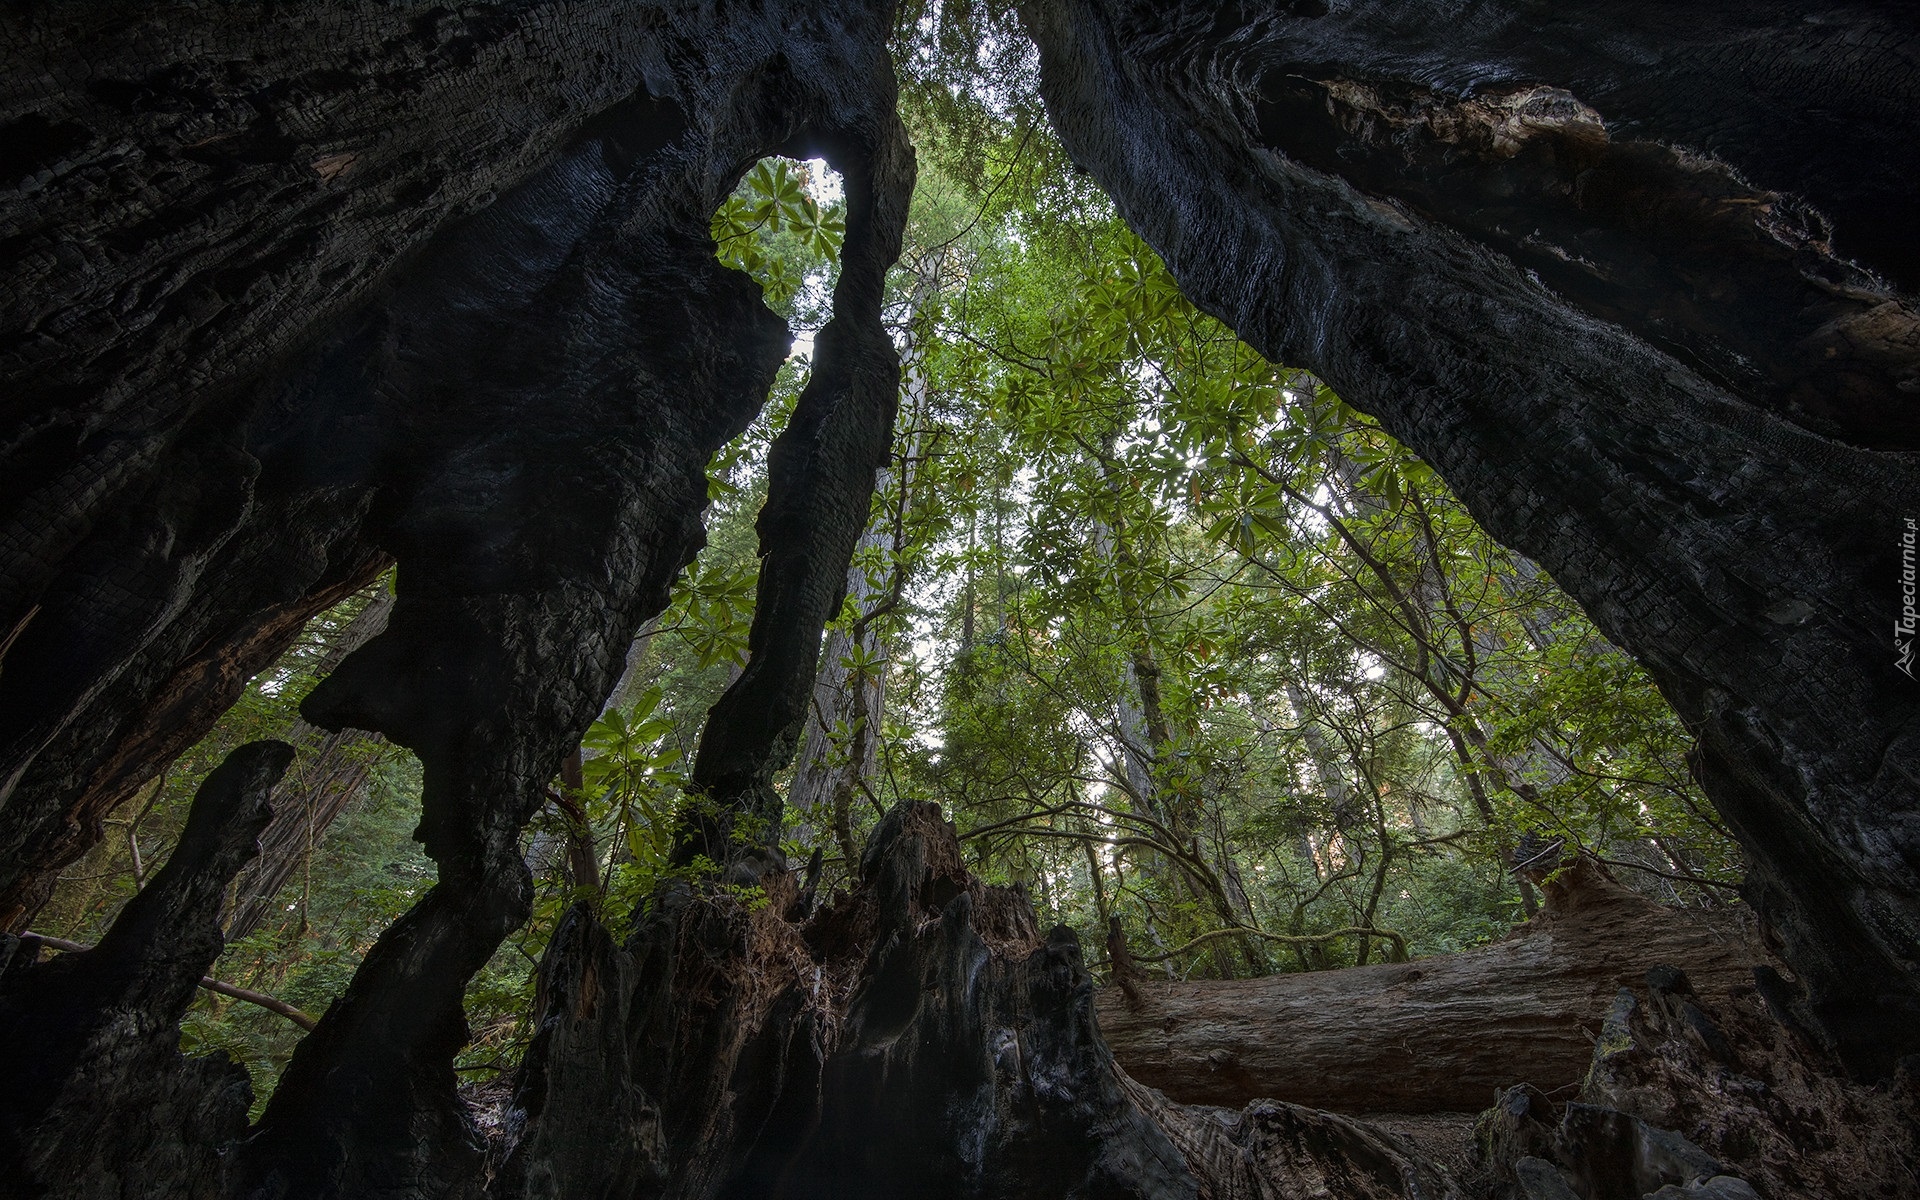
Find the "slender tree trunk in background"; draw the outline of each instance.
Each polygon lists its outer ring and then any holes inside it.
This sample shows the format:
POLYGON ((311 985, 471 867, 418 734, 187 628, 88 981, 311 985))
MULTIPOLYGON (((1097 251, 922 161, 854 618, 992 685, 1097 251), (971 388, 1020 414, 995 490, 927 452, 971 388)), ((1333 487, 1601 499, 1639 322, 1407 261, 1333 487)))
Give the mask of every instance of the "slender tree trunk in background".
MULTIPOLYGON (((234 882, 234 900, 225 934, 229 942, 249 935, 270 917, 278 894, 296 870, 308 863, 333 822, 363 791, 382 738, 357 729, 321 730, 299 717, 285 739, 295 748, 294 762, 273 791, 274 815, 260 835, 260 853, 239 872, 234 882)), ((314 676, 325 679, 347 656, 384 631, 395 601, 392 591, 383 581, 363 609, 338 632, 315 667, 314 676)), ((302 927, 306 920, 303 897, 302 927)))
POLYGON ((1538 912, 1538 901, 1530 880, 1514 871, 1515 862, 1513 845, 1502 829, 1486 789, 1480 766, 1464 738, 1450 720, 1444 727, 1469 793, 1485 828, 1495 833, 1497 851, 1506 875, 1515 882, 1519 890, 1524 915, 1530 919, 1538 912))
POLYGON ((627 652, 621 675, 603 705, 600 715, 604 716, 609 710, 629 708, 642 691, 640 671, 659 620, 657 616, 648 619, 642 626, 627 652))
MULTIPOLYGON (((1145 615, 1131 589, 1128 572, 1133 560, 1123 532, 1103 521, 1093 521, 1093 542, 1097 554, 1107 565, 1124 625, 1122 636, 1127 647, 1122 673, 1115 689, 1117 724, 1124 775, 1133 797, 1147 815, 1162 825, 1179 845, 1199 859, 1197 832, 1185 803, 1163 793, 1155 769, 1169 749, 1171 738, 1159 687, 1160 670, 1155 662, 1145 615)), ((1208 885, 1196 879, 1192 868, 1171 860, 1169 855, 1154 855, 1150 868, 1171 897, 1185 896, 1214 914, 1227 928, 1241 923, 1215 877, 1208 885)), ((1216 940, 1206 948, 1218 978, 1232 978, 1236 973, 1231 947, 1216 940)), ((1257 949, 1243 943, 1239 946, 1250 970, 1264 970, 1264 958, 1257 949)))
MULTIPOLYGON (((870 671, 859 687, 850 686, 847 659, 855 644, 848 629, 836 628, 830 630, 820 655, 807 722, 787 796, 788 804, 800 813, 833 812, 834 798, 845 778, 866 776, 872 764, 854 758, 850 747, 856 736, 855 725, 872 700, 875 682, 870 671)), ((847 572, 847 594, 859 612, 866 612, 884 590, 869 575, 865 565, 856 565, 847 572)), ((884 551, 890 545, 889 522, 878 517, 863 534, 855 552, 857 556, 884 551)), ((875 656, 882 652, 875 635, 868 631, 858 645, 862 655, 875 656)))
POLYGON ((847 595, 859 617, 853 629, 833 628, 821 653, 801 747, 786 802, 799 813, 828 812, 837 843, 851 871, 854 858, 851 813, 853 803, 876 776, 880 736, 885 716, 886 675, 890 646, 870 622, 879 604, 899 604, 905 587, 905 521, 913 503, 927 437, 930 412, 924 348, 920 344, 919 323, 939 296, 945 253, 939 250, 923 257, 908 306, 906 324, 909 331, 902 349, 903 393, 900 467, 889 465, 875 474, 874 492, 894 501, 874 513, 855 550, 855 563, 846 574, 847 595), (845 660, 857 645, 863 659, 879 664, 852 685, 845 660), (869 561, 876 556, 889 566, 884 584, 871 578, 869 561))
MULTIPOLYGON (((334 820, 365 793, 365 785, 382 739, 357 730, 323 731, 301 722, 288 737, 297 750, 294 764, 273 796, 274 818, 260 836, 260 855, 236 878, 226 936, 230 941, 250 935, 273 916, 277 897, 296 871, 305 870, 334 820)), ((300 901, 302 929, 306 926, 305 894, 300 901)))
POLYGON ((1285 693, 1313 762, 1323 795, 1338 814, 1349 810, 1357 799, 1357 789, 1348 772, 1345 759, 1328 740, 1316 711, 1305 692, 1298 683, 1290 680, 1285 684, 1285 693))
POLYGON ((1090 826, 1086 831, 1090 836, 1080 843, 1086 862, 1090 886, 1094 896, 1095 912, 1102 927, 1107 927, 1112 916, 1107 896, 1103 869, 1092 839, 1098 832, 1090 826))

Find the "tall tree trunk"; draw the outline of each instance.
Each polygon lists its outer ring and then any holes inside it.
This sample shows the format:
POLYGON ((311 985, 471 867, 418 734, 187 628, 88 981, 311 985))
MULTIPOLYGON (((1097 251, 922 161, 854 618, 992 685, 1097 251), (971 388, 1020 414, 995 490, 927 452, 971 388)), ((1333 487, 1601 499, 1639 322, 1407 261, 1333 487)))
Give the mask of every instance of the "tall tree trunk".
MULTIPOLYGON (((232 909, 225 932, 229 941, 247 936, 266 920, 279 893, 298 868, 308 863, 334 820, 363 792, 380 738, 355 729, 324 731, 299 717, 285 739, 295 748, 295 760, 275 790, 274 815, 260 835, 259 851, 234 880, 232 909)), ((394 601, 392 590, 381 583, 369 601, 329 644, 313 673, 324 679, 347 657, 385 629, 394 601)))
MULTIPOLYGON (((1160 669, 1154 659, 1145 612, 1132 591, 1129 574, 1134 562, 1123 531, 1097 519, 1092 530, 1096 553, 1107 565, 1122 617, 1121 636, 1126 647, 1123 672, 1115 691, 1117 725, 1123 770, 1131 795, 1147 816, 1160 824, 1179 849, 1172 854, 1155 855, 1149 866, 1172 897, 1186 897, 1210 912, 1228 928, 1243 924, 1215 873, 1200 879, 1202 863, 1195 819, 1186 801, 1163 793, 1155 771, 1170 747, 1171 737, 1159 688, 1160 669)), ((1236 974, 1231 948, 1217 941, 1206 948, 1216 974, 1223 979, 1236 974)), ((1264 955, 1248 942, 1238 944, 1248 969, 1256 974, 1265 970, 1264 955)))
POLYGON ((878 766, 890 647, 873 622, 901 603, 907 583, 907 528, 927 447, 930 413, 922 324, 939 295, 946 256, 943 248, 923 255, 906 311, 907 334, 902 350, 904 432, 896 438, 898 466, 888 465, 875 474, 874 491, 888 503, 875 511, 855 550, 855 564, 847 571, 847 593, 858 616, 852 628, 835 628, 828 636, 816 673, 807 723, 787 801, 797 812, 826 811, 849 871, 856 856, 851 833, 851 807, 858 795, 869 794, 878 766), (879 665, 853 679, 845 661, 857 647, 861 658, 879 665), (864 559, 876 556, 888 565, 884 582, 875 582, 864 559))
MULTIPOLYGON (((875 710, 880 681, 869 673, 854 687, 845 661, 856 648, 849 630, 836 628, 828 632, 814 681, 807 722, 787 800, 798 813, 832 813, 833 798, 845 778, 869 778, 873 763, 851 750, 855 727, 875 710)), ((847 579, 848 598, 864 613, 882 591, 871 579, 864 564, 849 568, 847 579)), ((876 523, 863 534, 855 552, 857 558, 869 551, 883 552, 891 542, 883 523, 876 523)), ((876 636, 870 629, 858 644, 860 653, 871 660, 883 652, 876 636)))
POLYGON ((1896 669, 1889 634, 1902 517, 1920 510, 1909 384, 1920 365, 1912 303, 1857 262, 1911 288, 1920 264, 1897 216, 1920 164, 1914 12, 1890 6, 1840 5, 1817 23, 1790 5, 1481 4, 1470 21, 1442 2, 1242 5, 1224 20, 1214 5, 1123 0, 1029 0, 1021 9, 1041 49, 1043 96, 1069 153, 1114 196, 1129 224, 1163 255, 1185 292, 1271 359, 1308 367, 1435 466, 1493 534, 1548 568, 1611 639, 1635 653, 1700 737, 1698 772, 1752 864, 1747 894, 1779 929, 1825 1036, 1855 1070, 1877 1075, 1920 1046, 1920 880, 1911 777, 1920 776, 1920 689, 1896 669))

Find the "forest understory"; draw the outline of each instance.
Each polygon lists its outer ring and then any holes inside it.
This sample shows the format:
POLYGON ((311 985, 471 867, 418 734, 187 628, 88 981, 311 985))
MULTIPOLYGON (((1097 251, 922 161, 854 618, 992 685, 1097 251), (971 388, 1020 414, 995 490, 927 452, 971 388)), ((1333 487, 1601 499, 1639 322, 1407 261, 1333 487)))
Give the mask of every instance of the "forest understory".
POLYGON ((1913 681, 1920 474, 1920 266, 1910 228, 1920 163, 1920 17, 1909 5, 1388 0, 867 0, 839 5, 535 0, 215 5, 41 0, 0 13, 0 1196, 228 1200, 1202 1200, 1897 1200, 1920 1195, 1920 688, 1913 681))

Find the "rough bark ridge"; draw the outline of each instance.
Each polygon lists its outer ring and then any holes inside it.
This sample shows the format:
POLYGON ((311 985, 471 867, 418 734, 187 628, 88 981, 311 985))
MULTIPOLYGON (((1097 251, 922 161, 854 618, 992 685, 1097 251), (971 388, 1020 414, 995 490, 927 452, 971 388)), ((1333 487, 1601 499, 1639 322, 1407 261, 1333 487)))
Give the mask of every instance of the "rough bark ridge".
POLYGON ((1578 1091, 1558 1103, 1528 1085, 1510 1089, 1476 1122, 1476 1145, 1500 1200, 1640 1200, 1641 1196, 1735 1200, 1758 1196, 1835 1200, 1906 1197, 1920 1185, 1920 1078, 1904 1068, 1890 1085, 1867 1087, 1841 1079, 1766 997, 1767 987, 1716 997, 1696 992, 1685 971, 1662 965, 1617 993, 1578 1091))
MULTIPOLYGON (((317 688, 303 711, 318 726, 372 729, 420 754, 427 781, 419 835, 441 868, 438 886, 383 937, 288 1069, 266 1117, 236 1156, 240 1191, 281 1195, 450 1195, 470 1186, 481 1155, 451 1072, 465 982, 525 913, 530 891, 516 838, 562 756, 600 708, 635 632, 700 545, 706 462, 759 408, 789 339, 750 281, 715 262, 706 222, 746 168, 768 152, 824 153, 846 177, 850 213, 834 321, 818 340, 814 378, 776 447, 753 664, 714 730, 725 784, 764 777, 800 715, 821 621, 835 600, 890 428, 898 366, 878 319, 882 275, 896 253, 913 173, 885 51, 889 5, 741 9, 552 1, 465 7, 176 9, 55 3, 7 15, 1 116, 23 154, 3 225, 24 276, 6 298, 8 532, 0 534, 7 795, 0 830, 20 913, 51 865, 85 847, 75 806, 100 769, 62 748, 128 747, 155 689, 202 661, 210 678, 245 681, 259 648, 396 558, 402 567, 390 626, 317 688)), ((191 741, 225 702, 177 706, 165 733, 191 741)), ((119 776, 136 782, 165 759, 132 751, 119 776)))
MULTIPOLYGON (((836 595, 891 423, 896 363, 878 321, 881 277, 897 250, 912 161, 892 106, 884 9, 822 17, 798 6, 725 23, 697 13, 664 14, 675 48, 644 96, 602 115, 597 132, 484 214, 282 394, 288 452, 312 456, 310 431, 353 420, 389 390, 460 414, 448 431, 403 415, 388 434, 407 459, 407 501, 380 524, 404 570, 391 626, 317 690, 304 707, 316 724, 371 727, 420 754, 427 773, 420 837, 441 866, 440 884, 370 952, 353 984, 297 1053, 241 1162, 243 1189, 444 1193, 461 1188, 480 1163, 470 1121, 455 1097, 449 1060, 466 1035, 459 1007, 465 981, 527 912, 528 880, 516 840, 559 760, 599 710, 639 624, 665 606, 667 585, 700 544, 705 462, 759 407, 788 339, 745 279, 718 267, 705 231, 708 216, 744 168, 767 151, 825 152, 846 176, 850 210, 833 323, 819 336, 815 374, 776 446, 768 511, 803 513, 764 563, 748 671, 730 692, 761 724, 745 736, 717 709, 707 739, 734 733, 735 761, 762 775, 799 713, 820 627, 836 595), (501 270, 502 246, 528 271, 523 279, 501 270)), ((303 464, 321 475, 351 469, 335 457, 303 464)))
POLYGON ((179 1023, 202 976, 222 950, 220 911, 224 889, 255 851, 255 840, 271 815, 267 795, 293 756, 290 745, 259 741, 234 750, 201 786, 176 849, 145 889, 128 903, 96 947, 39 963, 37 939, 0 935, 0 1025, 7 1033, 8 1084, 0 1093, 0 1193, 10 1196, 52 1195, 125 1200, 162 1194, 212 1199, 220 1196, 223 1176, 218 1148, 244 1132, 251 1095, 245 1070, 223 1057, 187 1059, 179 1053, 179 1023))
POLYGON ((1473 1112, 1489 1104, 1498 1090, 1524 1082, 1548 1093, 1579 1083, 1590 1065, 1593 1043, 1621 986, 1639 986, 1649 968, 1683 961, 1702 995, 1753 994, 1752 967, 1769 962, 1761 946, 1642 898, 1584 859, 1549 885, 1546 909, 1506 940, 1474 950, 1398 963, 1225 981, 1133 983, 1137 1003, 1110 987, 1096 997, 1102 1031, 1116 1059, 1131 1076, 1185 1103, 1240 1106, 1262 1097, 1344 1112, 1473 1112))
POLYGON ((1023 892, 985 887, 965 873, 956 836, 934 805, 901 805, 879 825, 863 857, 859 887, 806 917, 790 874, 776 868, 756 880, 764 901, 676 884, 655 897, 624 947, 586 910, 570 912, 544 961, 539 1029, 503 1122, 492 1192, 497 1197, 837 1198, 867 1196, 1046 1198, 1290 1197, 1312 1195, 1315 1178, 1349 1182, 1343 1197, 1447 1196, 1453 1185, 1386 1135, 1309 1110, 1270 1104, 1244 1121, 1172 1104, 1118 1072, 1095 1027, 1091 982, 1070 930, 1040 935, 1023 892))
POLYGON ((379 569, 353 535, 360 518, 344 489, 290 489, 263 475, 240 430, 261 376, 378 288, 386 273, 449 223, 479 210, 553 156, 590 116, 632 96, 660 53, 646 12, 600 0, 468 5, 458 13, 418 2, 380 7, 238 3, 215 13, 193 6, 57 0, 0 13, 0 244, 9 282, 0 298, 0 767, 0 920, 17 929, 42 900, 52 874, 91 845, 101 813, 201 733, 310 615, 365 583, 379 569), (143 714, 168 713, 154 729, 136 728, 143 714))
POLYGON ((1902 518, 1920 514, 1913 417, 1920 339, 1911 302, 1868 271, 1912 283, 1911 241, 1898 231, 1916 154, 1916 16, 1906 7, 1761 5, 1337 3, 1151 4, 1128 0, 1033 0, 1022 9, 1041 50, 1044 96, 1064 143, 1168 263, 1187 294, 1271 358, 1311 368, 1433 464, 1496 536, 1544 564, 1610 636, 1637 655, 1700 736, 1700 778, 1750 855, 1749 896, 1778 929, 1818 1027, 1853 1070, 1882 1075, 1920 1046, 1920 690, 1894 667, 1902 518))

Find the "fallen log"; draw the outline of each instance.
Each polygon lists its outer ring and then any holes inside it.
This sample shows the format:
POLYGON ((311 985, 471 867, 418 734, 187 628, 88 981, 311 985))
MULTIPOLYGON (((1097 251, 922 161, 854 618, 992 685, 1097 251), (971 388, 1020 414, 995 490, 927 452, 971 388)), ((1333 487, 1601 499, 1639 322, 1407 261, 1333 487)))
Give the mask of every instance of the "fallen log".
POLYGON ((1098 1023, 1117 1061, 1131 1076, 1182 1103, 1239 1107, 1261 1098, 1345 1112, 1435 1112, 1479 1110, 1489 1105, 1498 1089, 1526 1082, 1548 1093, 1579 1083, 1591 1061, 1594 1040, 1620 987, 1643 988, 1646 970, 1661 964, 1681 965, 1704 996, 1753 989, 1752 966, 1770 960, 1756 941, 1739 930, 1652 903, 1583 861, 1550 884, 1544 913, 1503 941, 1465 952, 1396 963, 1240 980, 1181 983, 1135 982, 1137 1005, 1114 986, 1096 993, 1098 1023))

